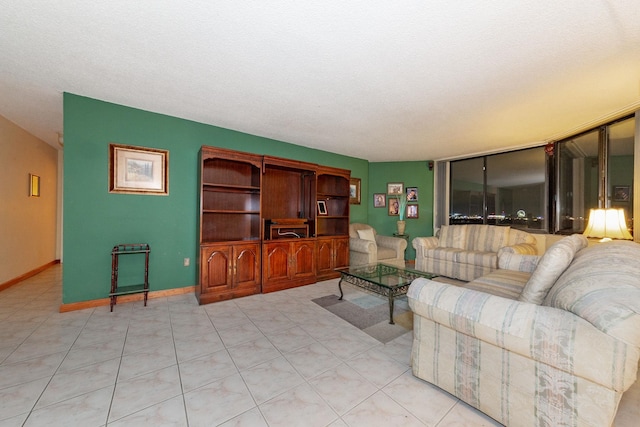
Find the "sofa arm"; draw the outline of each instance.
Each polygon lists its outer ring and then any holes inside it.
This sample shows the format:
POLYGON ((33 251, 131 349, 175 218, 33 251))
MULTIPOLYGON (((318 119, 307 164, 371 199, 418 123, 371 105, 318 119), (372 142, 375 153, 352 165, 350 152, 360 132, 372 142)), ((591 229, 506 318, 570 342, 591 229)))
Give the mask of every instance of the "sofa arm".
POLYGON ((426 249, 438 247, 439 239, 438 237, 417 237, 412 240, 412 245, 417 251, 419 247, 420 248, 424 248, 426 249))
POLYGON ((409 305, 415 316, 422 317, 455 331, 534 360, 543 368, 548 365, 572 375, 580 376, 617 391, 624 391, 635 382, 640 349, 626 344, 600 331, 585 320, 565 310, 516 301, 456 286, 420 278, 413 281, 407 294, 409 305))
POLYGON ((521 243, 522 244, 517 244, 509 246, 505 246, 499 249, 498 254, 503 253, 509 253, 527 255, 537 255, 537 248, 535 244, 521 243))
POLYGON ((396 253, 396 257, 404 259, 404 255, 407 245, 407 241, 402 238, 393 237, 389 236, 376 235, 376 239, 377 245, 388 248, 393 249, 396 253))
POLYGON ((360 265, 374 263, 377 259, 377 247, 375 242, 369 240, 357 238, 349 238, 350 258, 350 265, 360 265))
POLYGON ((412 240, 412 245, 416 252, 416 259, 420 259, 425 257, 425 253, 427 249, 434 248, 438 246, 439 241, 439 237, 417 237, 412 240))

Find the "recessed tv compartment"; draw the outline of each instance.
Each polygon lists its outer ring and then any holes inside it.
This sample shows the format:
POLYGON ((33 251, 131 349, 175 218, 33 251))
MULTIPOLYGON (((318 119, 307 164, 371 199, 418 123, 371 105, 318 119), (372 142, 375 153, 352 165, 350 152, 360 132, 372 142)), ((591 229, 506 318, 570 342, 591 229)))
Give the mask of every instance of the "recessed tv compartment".
POLYGON ((269 219, 265 220, 266 240, 286 239, 297 238, 305 238, 309 237, 309 226, 306 219, 296 218, 279 218, 277 219, 269 219))

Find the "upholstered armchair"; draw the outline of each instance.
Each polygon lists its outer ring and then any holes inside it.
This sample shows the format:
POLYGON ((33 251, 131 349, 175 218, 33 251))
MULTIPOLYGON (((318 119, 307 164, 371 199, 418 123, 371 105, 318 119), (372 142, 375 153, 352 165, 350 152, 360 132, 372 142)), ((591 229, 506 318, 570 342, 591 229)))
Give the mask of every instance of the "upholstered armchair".
POLYGON ((388 236, 384 236, 378 235, 375 229, 366 224, 356 223, 352 223, 349 228, 350 244, 350 265, 361 265, 379 262, 395 265, 401 267, 405 267, 405 251, 408 243, 405 239, 388 236))

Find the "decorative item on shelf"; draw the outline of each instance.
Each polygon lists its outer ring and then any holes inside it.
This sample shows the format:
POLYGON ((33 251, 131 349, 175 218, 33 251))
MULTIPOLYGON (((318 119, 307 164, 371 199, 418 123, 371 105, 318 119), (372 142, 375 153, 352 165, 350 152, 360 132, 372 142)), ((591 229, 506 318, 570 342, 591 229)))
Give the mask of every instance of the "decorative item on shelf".
POLYGON ((398 220, 397 223, 397 229, 398 235, 404 235, 405 231, 406 223, 404 220, 398 220))
POLYGON ((328 215, 326 201, 322 200, 318 200, 317 203, 318 215, 324 216, 328 215))
POLYGON ((590 209, 588 224, 583 234, 589 238, 601 238, 600 242, 609 241, 613 239, 620 239, 631 240, 633 237, 628 230, 626 223, 625 214, 623 209, 607 208, 609 209, 590 209))
POLYGON ((404 234, 406 224, 405 219, 407 203, 407 199, 405 195, 394 198, 397 200, 397 213, 399 218, 397 222, 397 230, 398 234, 404 234))

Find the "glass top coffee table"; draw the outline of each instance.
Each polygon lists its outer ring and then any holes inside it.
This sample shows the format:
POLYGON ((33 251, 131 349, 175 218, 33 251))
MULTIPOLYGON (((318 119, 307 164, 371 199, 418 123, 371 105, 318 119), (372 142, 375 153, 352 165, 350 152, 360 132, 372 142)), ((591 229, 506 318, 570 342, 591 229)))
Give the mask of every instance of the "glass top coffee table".
POLYGON ((421 277, 431 279, 435 275, 407 268, 402 268, 395 266, 382 263, 374 263, 365 265, 344 267, 335 270, 342 275, 338 284, 340 292, 340 300, 343 300, 342 281, 346 282, 388 298, 390 314, 390 324, 394 324, 393 318, 394 304, 395 298, 406 294, 409 286, 414 279, 421 277))

